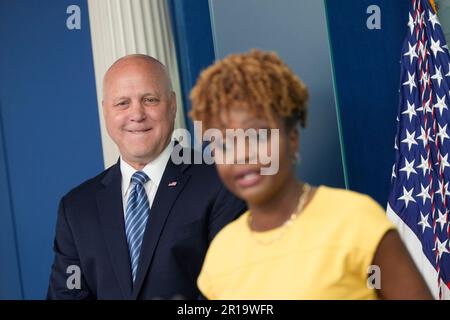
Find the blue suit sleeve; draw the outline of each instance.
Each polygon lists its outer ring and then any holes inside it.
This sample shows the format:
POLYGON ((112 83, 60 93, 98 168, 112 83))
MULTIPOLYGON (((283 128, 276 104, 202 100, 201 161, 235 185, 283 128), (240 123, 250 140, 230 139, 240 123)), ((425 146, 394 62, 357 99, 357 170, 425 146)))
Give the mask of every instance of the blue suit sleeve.
POLYGON ((74 300, 91 299, 95 298, 87 286, 83 276, 80 261, 69 224, 67 220, 65 209, 64 198, 60 202, 58 213, 56 228, 56 233, 53 250, 55 255, 52 267, 47 295, 47 299, 52 300, 64 300, 69 299, 74 300))

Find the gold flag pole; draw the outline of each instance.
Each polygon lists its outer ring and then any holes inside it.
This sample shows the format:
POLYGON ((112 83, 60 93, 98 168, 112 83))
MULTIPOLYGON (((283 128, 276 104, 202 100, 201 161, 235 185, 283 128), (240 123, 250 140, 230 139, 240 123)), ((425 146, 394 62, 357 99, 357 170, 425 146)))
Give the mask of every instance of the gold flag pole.
POLYGON ((432 7, 433 7, 434 13, 437 13, 436 4, 435 5, 435 0, 429 0, 432 7))

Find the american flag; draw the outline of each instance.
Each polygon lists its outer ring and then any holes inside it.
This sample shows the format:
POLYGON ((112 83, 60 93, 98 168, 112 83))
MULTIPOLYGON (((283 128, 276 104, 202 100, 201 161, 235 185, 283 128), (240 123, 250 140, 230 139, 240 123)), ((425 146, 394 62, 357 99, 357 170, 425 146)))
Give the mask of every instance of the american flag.
POLYGON ((432 292, 435 298, 450 299, 450 276, 449 219, 450 145, 450 59, 449 52, 438 17, 428 0, 412 0, 410 9, 407 36, 404 42, 401 55, 401 78, 399 100, 398 126, 395 141, 395 162, 392 170, 391 191, 389 196, 387 212, 392 221, 396 224, 403 239, 432 292))

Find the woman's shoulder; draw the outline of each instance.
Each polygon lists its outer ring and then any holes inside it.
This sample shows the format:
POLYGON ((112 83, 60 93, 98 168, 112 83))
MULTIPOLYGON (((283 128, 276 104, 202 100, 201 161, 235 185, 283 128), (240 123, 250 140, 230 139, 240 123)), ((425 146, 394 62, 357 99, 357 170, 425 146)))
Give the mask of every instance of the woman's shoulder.
POLYGON ((349 190, 341 188, 332 187, 324 185, 321 185, 317 187, 318 194, 320 192, 321 195, 334 200, 338 202, 344 202, 350 200, 354 203, 359 203, 363 204, 365 203, 374 202, 374 200, 369 196, 363 193, 357 192, 358 191, 349 190))
POLYGON ((357 227, 363 229, 372 227, 375 225, 382 226, 385 228, 390 228, 392 224, 389 220, 383 207, 371 197, 365 194, 349 190, 324 186, 318 187, 314 201, 313 210, 318 214, 314 217, 321 220, 325 219, 329 223, 335 222, 341 226, 345 225, 349 227, 357 227))
POLYGON ((384 210, 373 198, 368 195, 361 193, 355 191, 321 185, 317 189, 315 202, 316 206, 322 209, 328 208, 332 208, 333 211, 340 210, 344 212, 351 212, 354 210, 359 210, 363 209, 366 211, 384 212, 384 210))
POLYGON ((202 271, 202 278, 207 278, 206 274, 219 274, 226 273, 235 267, 236 262, 241 261, 244 256, 242 250, 236 250, 241 247, 245 243, 244 239, 246 232, 246 217, 248 217, 249 212, 247 211, 237 219, 227 225, 220 231, 218 233, 211 242, 206 255, 202 271))
POLYGON ((249 213, 249 211, 246 211, 239 217, 235 220, 231 222, 221 229, 212 241, 211 246, 219 246, 223 244, 229 245, 235 242, 240 242, 242 235, 245 230, 247 226, 247 222, 249 213))

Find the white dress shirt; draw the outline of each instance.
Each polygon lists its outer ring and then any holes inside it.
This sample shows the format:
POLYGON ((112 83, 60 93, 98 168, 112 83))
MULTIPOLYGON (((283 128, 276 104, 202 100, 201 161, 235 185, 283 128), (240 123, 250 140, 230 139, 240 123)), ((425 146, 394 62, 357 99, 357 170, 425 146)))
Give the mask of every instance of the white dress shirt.
MULTIPOLYGON (((148 199, 150 208, 151 208, 159 185, 166 166, 173 150, 174 141, 171 141, 159 156, 145 166, 142 171, 151 179, 143 185, 146 192, 148 199)), ((122 176, 122 186, 121 188, 122 192, 123 208, 124 216, 126 216, 126 211, 128 199, 129 194, 132 187, 135 185, 131 183, 131 177, 137 170, 130 165, 126 162, 120 156, 120 168, 122 176)))

